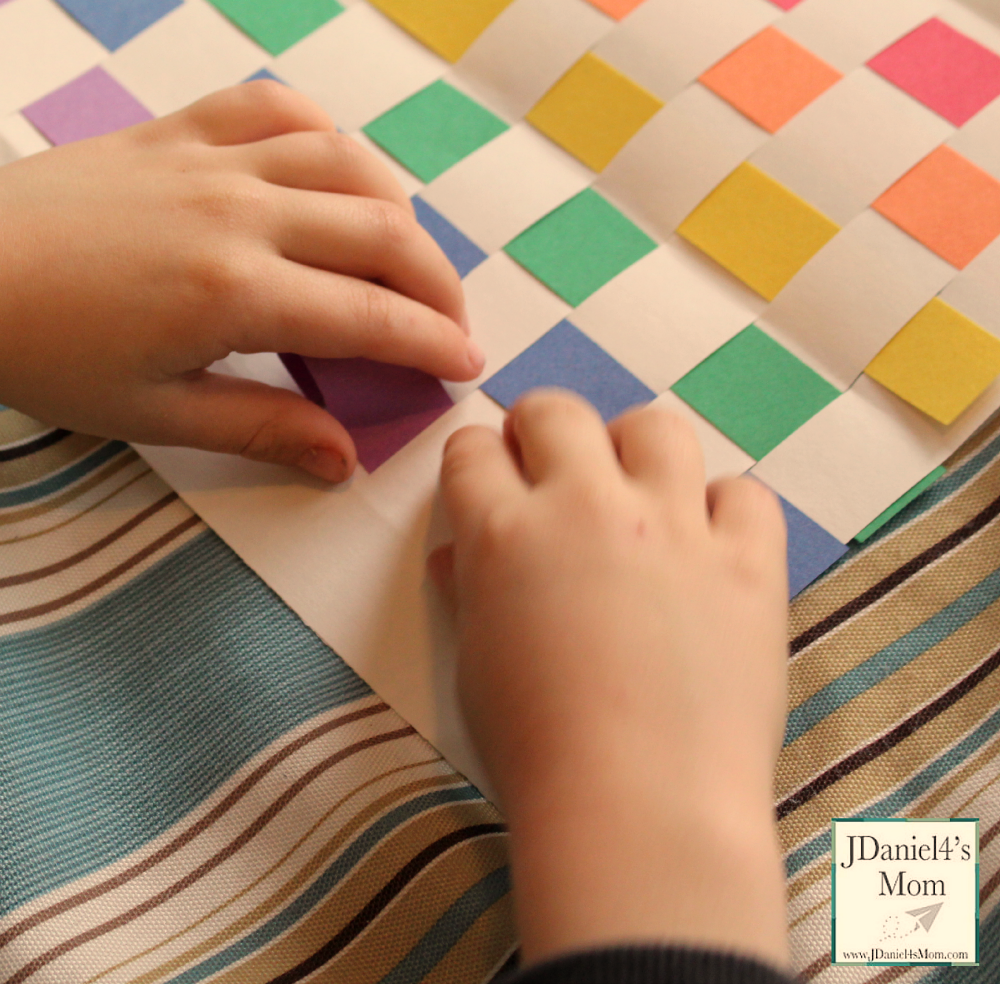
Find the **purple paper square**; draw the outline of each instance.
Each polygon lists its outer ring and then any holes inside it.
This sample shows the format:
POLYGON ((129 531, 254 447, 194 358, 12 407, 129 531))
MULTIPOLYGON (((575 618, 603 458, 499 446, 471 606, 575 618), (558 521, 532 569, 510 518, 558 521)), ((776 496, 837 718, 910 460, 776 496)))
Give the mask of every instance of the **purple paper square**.
POLYGON ((153 119, 153 115, 102 68, 98 66, 22 110, 23 115, 53 144, 60 145, 116 131, 135 124, 153 119))
POLYGON ((282 360, 307 397, 322 404, 348 431, 355 443, 359 462, 371 473, 452 407, 453 401, 438 379, 413 368, 385 364, 362 358, 344 359, 318 359, 282 354, 282 360))

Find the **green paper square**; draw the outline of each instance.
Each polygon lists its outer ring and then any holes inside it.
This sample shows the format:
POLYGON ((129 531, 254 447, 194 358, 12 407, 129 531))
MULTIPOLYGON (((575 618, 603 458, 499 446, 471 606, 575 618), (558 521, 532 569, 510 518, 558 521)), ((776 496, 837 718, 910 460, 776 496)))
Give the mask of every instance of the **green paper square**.
POLYGON ((423 181, 429 182, 477 149, 508 129, 507 124, 473 100, 440 79, 393 108, 366 126, 363 131, 376 143, 423 181))
POLYGON ((656 248, 656 243, 599 194, 590 189, 586 189, 540 220, 508 244, 504 249, 511 257, 567 302, 576 306, 631 265, 656 248))
POLYGON ((703 361, 672 387, 674 392, 755 459, 760 460, 820 410, 839 396, 841 392, 755 326, 751 325, 703 361))
POLYGON ((242 30, 273 55, 278 55, 342 12, 345 8, 336 0, 209 0, 219 10, 242 30))

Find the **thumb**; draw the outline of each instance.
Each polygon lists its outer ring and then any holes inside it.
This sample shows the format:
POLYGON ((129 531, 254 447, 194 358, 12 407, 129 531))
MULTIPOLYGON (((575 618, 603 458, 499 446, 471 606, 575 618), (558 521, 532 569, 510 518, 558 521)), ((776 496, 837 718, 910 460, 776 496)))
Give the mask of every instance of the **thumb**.
POLYGON ((356 463, 356 453, 353 441, 343 426, 325 410, 295 393, 250 380, 206 372, 194 380, 172 381, 161 404, 161 419, 167 422, 155 443, 182 445, 216 452, 237 454, 253 460, 295 466, 329 482, 341 482, 353 473, 356 463))

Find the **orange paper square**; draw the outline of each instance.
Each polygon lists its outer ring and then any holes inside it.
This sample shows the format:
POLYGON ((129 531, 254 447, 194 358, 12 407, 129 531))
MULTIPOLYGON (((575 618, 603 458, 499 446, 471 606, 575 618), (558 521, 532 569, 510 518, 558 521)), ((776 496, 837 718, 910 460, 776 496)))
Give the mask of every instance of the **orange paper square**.
POLYGON ((615 19, 620 20, 645 1, 643 0, 590 0, 591 4, 615 19))
POLYGON ((873 208, 941 257, 961 270, 1000 234, 1000 182, 949 147, 943 146, 934 151, 905 175, 873 204, 873 208))
POLYGON ((842 78, 841 73, 774 28, 768 27, 703 74, 699 81, 769 132, 774 133, 820 95, 842 78))

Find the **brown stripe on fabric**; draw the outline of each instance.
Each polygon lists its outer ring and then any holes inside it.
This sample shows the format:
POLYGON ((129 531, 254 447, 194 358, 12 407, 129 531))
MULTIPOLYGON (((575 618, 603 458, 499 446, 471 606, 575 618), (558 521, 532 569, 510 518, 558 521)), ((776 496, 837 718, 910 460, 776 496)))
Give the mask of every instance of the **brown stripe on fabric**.
MULTIPOLYGON (((789 901, 806 891, 819 881, 830 878, 831 855, 829 851, 798 872, 786 886, 786 894, 789 901)), ((785 847, 783 842, 783 848, 786 854, 793 848, 785 847)))
MULTIPOLYGON (((429 866, 402 891, 371 926, 309 978, 311 984, 378 984, 400 964, 435 924, 460 897, 484 878, 508 866, 507 837, 497 834, 465 841, 429 866)), ((467 963, 451 961, 452 968, 458 972, 458 981, 482 980, 514 942, 513 928, 491 920, 490 924, 503 933, 498 939, 484 940, 485 949, 470 953, 467 963), (485 964, 481 976, 473 976, 477 962, 485 964)), ((512 910, 511 897, 507 892, 488 912, 505 905, 512 910)), ((446 960, 466 941, 467 932, 448 953, 439 956, 446 960)), ((420 979, 421 984, 431 984, 436 969, 420 979)), ((332 934, 328 931, 318 939, 328 939, 332 934)))
MULTIPOLYGON (((914 804, 914 816, 931 816, 939 804, 968 779, 983 768, 1000 753, 1000 735, 998 735, 977 755, 958 769, 949 774, 948 778, 936 786, 914 804)), ((993 784, 991 783, 981 788, 968 800, 959 807, 955 815, 960 815, 966 805, 981 794, 984 789, 993 784)))
POLYGON ((980 851, 986 848, 995 837, 1000 830, 1000 820, 998 822, 992 825, 987 832, 980 837, 980 851))
POLYGON ((972 456, 983 448, 1000 432, 1000 413, 995 413, 979 428, 943 463, 950 469, 957 464, 972 456))
MULTIPOLYGON (((267 918, 297 890, 307 884, 329 855, 335 851, 342 832, 342 828, 312 855, 285 884, 248 912, 201 942, 133 980, 128 984, 152 984, 182 968, 198 961, 202 956, 214 951, 267 918)), ((350 800, 377 783, 402 772, 441 762, 440 756, 436 756, 395 767, 377 774, 347 792, 331 805, 270 867, 251 882, 194 921, 152 945, 87 979, 83 984, 92 984, 188 934, 245 896, 275 872, 335 813, 350 800)), ((439 786, 446 779, 454 781, 458 778, 453 775, 431 777, 439 786)), ((387 794, 402 796, 398 787, 387 794)))
POLYGON ((973 518, 873 585, 861 594, 794 638, 789 646, 792 656, 797 655, 820 638, 897 588, 909 578, 941 558, 987 526, 1000 514, 1000 497, 996 497, 973 518))
POLYGON ((44 424, 15 410, 9 408, 0 412, 0 445, 6 445, 16 443, 40 434, 51 429, 50 425, 44 424))
POLYGON ((828 906, 832 898, 828 895, 816 903, 803 913, 788 924, 789 930, 792 930, 821 909, 828 906))
MULTIPOLYGON (((152 473, 152 469, 147 468, 131 478, 124 484, 88 506, 77 511, 62 521, 35 531, 31 533, 22 534, 6 539, 0 539, 0 546, 15 544, 19 545, 30 540, 53 533, 81 519, 108 502, 122 492, 152 473)), ((84 493, 78 490, 78 496, 84 493)), ((121 470, 119 466, 115 471, 121 470)))
MULTIPOLYGON (((110 461, 90 474, 86 479, 74 484, 61 494, 32 505, 0 511, 0 526, 10 525, 26 521, 51 512, 75 500, 102 483, 121 470, 139 460, 139 456, 130 449, 112 457, 110 461)), ((1 542, 15 542, 21 537, 15 537, 11 540, 1 542)))
POLYGON ((272 754, 204 816, 151 855, 106 880, 59 901, 26 917, 0 933, 0 949, 27 931, 78 906, 102 896, 126 884, 170 857, 210 827, 223 816, 267 775, 293 754, 318 739, 334 731, 360 720, 389 711, 388 705, 380 701, 368 706, 345 713, 310 730, 272 754))
POLYGON ((272 979, 268 984, 294 984, 311 974, 331 961, 362 933, 421 873, 438 859, 458 845, 477 838, 506 833, 504 825, 496 823, 484 823, 454 831, 441 837, 407 862, 335 936, 298 965, 272 979))
MULTIPOLYGON (((789 637, 793 639, 848 603, 903 565, 976 516, 1000 494, 1000 469, 988 464, 946 497, 934 503, 890 535, 870 543, 836 571, 793 602, 789 612, 789 637)), ((896 596, 892 592, 875 604, 884 605, 885 599, 896 596)))
POLYGON ((192 515, 123 562, 95 579, 70 593, 48 602, 16 611, 0 614, 0 626, 28 620, 50 614, 74 603, 101 589, 132 569, 182 535, 202 522, 196 515, 192 515))
POLYGON ((780 822, 783 843, 802 844, 829 826, 829 817, 854 815, 859 809, 891 791, 897 789, 928 764, 953 747, 997 710, 998 697, 995 686, 977 686, 961 697, 957 702, 923 725, 919 733, 910 740, 898 743, 818 794, 780 822))
MULTIPOLYGON (((794 794, 799 788, 837 762, 848 757, 950 689, 991 655, 996 647, 1000 622, 1000 598, 956 630, 896 668, 888 675, 830 708, 781 751, 773 785, 776 798, 779 802, 794 794)), ((923 594, 932 598, 939 593, 934 589, 940 582, 923 585, 923 594)), ((906 613, 898 615, 905 629, 909 614, 920 607, 908 606, 906 613)), ((973 562, 981 560, 984 553, 967 559, 975 574, 973 562)), ((825 675, 827 667, 820 667, 816 676, 825 675)), ((954 574, 964 582, 965 571, 954 574)), ((855 648, 861 648, 863 640, 855 640, 855 648)))
POLYGON ((0 489, 10 489, 22 486, 38 481, 75 463, 100 446, 107 443, 106 439, 80 434, 72 434, 60 442, 25 458, 6 463, 0 469, 0 489))
MULTIPOLYGON (((370 822, 405 800, 439 787, 465 784, 465 780, 452 771, 413 781, 390 791, 369 804, 334 833, 277 889, 248 912, 203 941, 138 977, 130 980, 127 984, 153 984, 214 952, 266 920, 298 892, 307 886, 328 862, 359 832, 368 826, 370 822)), ((394 857, 400 832, 379 846, 363 864, 376 863, 381 856, 394 857)), ((342 886, 327 902, 321 904, 323 931, 329 930, 328 911, 339 905, 346 894, 342 886)), ((248 980, 250 969, 247 962, 241 962, 237 977, 241 984, 248 980)), ((427 824, 427 812, 422 819, 407 825, 419 833, 427 824)), ((447 810, 449 817, 455 816, 456 803, 436 808, 447 810)), ((293 946, 294 934, 282 937, 282 946, 293 946)), ((307 916, 294 933, 300 933, 303 925, 309 926, 312 916, 307 916)), ((273 972, 269 970, 260 975, 261 981, 271 977, 273 972)), ((478 804, 466 803, 457 805, 470 808, 478 804)), ((312 951, 308 947, 302 955, 312 951)), ((401 836, 411 837, 413 832, 401 836)))
POLYGON ((301 776, 246 828, 223 848, 181 879, 130 909, 106 921, 62 942, 36 957, 16 972, 5 984, 19 984, 54 960, 145 914, 190 887, 237 852, 251 840, 304 789, 319 776, 345 759, 365 749, 415 733, 412 727, 408 726, 395 731, 374 735, 350 745, 329 756, 301 776))
MULTIPOLYGON (((411 858, 441 836, 479 823, 496 821, 496 816, 484 801, 452 801, 431 806, 393 830, 356 865, 341 884, 336 887, 290 930, 236 966, 215 976, 213 984, 261 984, 297 965, 314 953, 317 940, 327 940, 342 929, 371 898, 376 888, 390 879, 404 861, 411 858)), ((291 881, 297 889, 311 882, 313 875, 359 833, 398 804, 435 787, 465 785, 463 778, 454 773, 414 782, 383 797, 381 809, 367 808, 360 823, 354 823, 348 837, 337 832, 326 847, 291 881)), ((424 905, 418 912, 410 913, 409 920, 418 924, 429 915, 424 905)), ((399 933, 401 939, 387 943, 390 948, 405 941, 414 932, 411 926, 399 933)), ((293 894, 282 888, 282 903, 293 894)), ((148 984, 143 977, 127 984, 148 984)), ((268 915, 274 908, 268 904, 268 915)))
POLYGON ((16 444, 0 447, 0 465, 34 454, 62 441, 69 436, 71 432, 63 429, 55 429, 29 440, 16 444))
MULTIPOLYGON (((850 702, 832 710, 782 751, 776 786, 777 797, 783 798, 822 768, 872 738, 888 723, 881 702, 890 699, 895 713, 888 719, 895 722, 938 694, 993 650, 997 641, 997 617, 1000 607, 995 601, 986 612, 980 612, 965 625, 923 654, 918 646, 910 646, 914 658, 852 698, 850 702), (960 648, 952 644, 959 638, 964 640, 960 648), (898 682, 908 680, 904 688, 898 682)), ((789 706, 796 709, 829 687, 834 687, 850 671, 863 675, 865 664, 891 646, 898 650, 939 611, 960 599, 994 573, 1000 553, 1000 536, 995 549, 984 549, 982 540, 970 541, 935 565, 933 577, 926 573, 910 580, 877 611, 843 625, 835 634, 818 641, 805 655, 789 664, 787 684, 789 706)), ((995 527, 987 535, 993 540, 1000 527, 995 527)))
POLYGON ((778 805, 776 812, 780 821, 831 785, 900 743, 953 705, 991 675, 1000 665, 1000 650, 997 651, 949 690, 886 733, 822 773, 778 805))
POLYGON ((831 953, 827 952, 798 973, 797 977, 803 981, 809 981, 831 966, 831 953))
POLYGON ((490 981, 506 962, 517 946, 517 938, 512 893, 507 893, 486 910, 447 953, 432 971, 424 977, 421 984, 456 984, 469 981, 490 981))
POLYGON ((89 558, 120 539, 179 498, 176 492, 170 492, 94 543, 73 555, 62 560, 44 567, 5 578, 0 578, 0 589, 7 588, 32 582, 64 571, 89 558))

